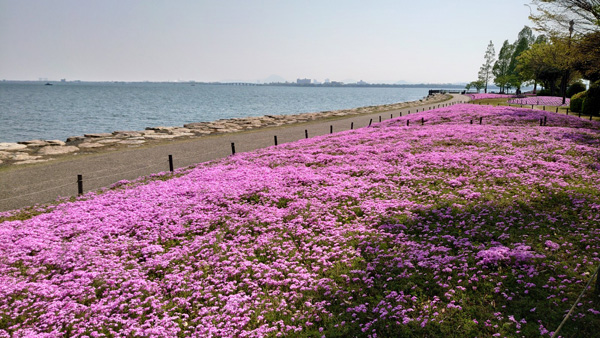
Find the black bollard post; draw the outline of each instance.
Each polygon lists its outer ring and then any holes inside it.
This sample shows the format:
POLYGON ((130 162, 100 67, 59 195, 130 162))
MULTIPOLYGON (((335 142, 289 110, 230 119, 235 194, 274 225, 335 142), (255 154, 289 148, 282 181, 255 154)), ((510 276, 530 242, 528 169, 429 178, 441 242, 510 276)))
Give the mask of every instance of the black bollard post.
POLYGON ((590 115, 589 120, 592 121, 592 115, 590 115))
POLYGON ((78 195, 82 195, 83 193, 83 179, 81 174, 79 174, 78 176, 77 174, 78 191, 78 195))
POLYGON ((400 111, 399 116, 402 117, 402 112, 401 113, 400 111))
POLYGON ((530 109, 534 109, 534 105, 532 103, 532 108, 530 109))
POLYGON ((547 124, 547 116, 544 116, 544 126, 548 125, 547 124))
POLYGON ((330 134, 334 133, 333 132, 333 127, 334 126, 330 125, 330 134))
POLYGON ((393 113, 391 114, 390 115, 390 119, 394 118, 393 117, 393 113))
POLYGON ((409 124, 410 120, 405 121, 408 123, 405 125, 409 126, 409 124))
POLYGON ((172 155, 168 155, 169 167, 169 169, 172 173, 174 170, 173 161, 173 157, 172 155))
POLYGON ((274 145, 277 146, 278 144, 277 136, 275 134, 274 139, 274 145))
POLYGON ((471 126, 473 124, 473 120, 471 118, 470 122, 471 126))
POLYGON ((306 128, 305 131, 305 138, 308 139, 308 132, 306 128))
POLYGON ((543 126, 543 120, 544 119, 540 118, 540 126, 543 126))
POLYGON ((596 278, 595 289, 594 291, 597 296, 600 296, 600 273, 596 273, 596 278))
POLYGON ((349 129, 353 130, 354 123, 352 121, 351 123, 351 128, 349 129))
POLYGON ((368 127, 370 127, 372 123, 372 119, 370 119, 370 121, 368 127))
POLYGON ((424 124, 424 118, 422 116, 421 122, 423 126, 424 124))
MULTIPOLYGON (((558 106, 556 109, 556 113, 558 113, 558 108, 559 110, 558 106)), ((568 115, 568 114, 567 113, 567 115, 568 115)))
POLYGON ((482 122, 482 117, 480 117, 479 123, 481 126, 482 122))
POLYGON ((569 108, 567 108, 567 115, 569 112, 569 108))
POLYGON ((232 141, 231 145, 232 155, 235 155, 235 145, 232 141))
POLYGON ((379 116, 379 117, 379 121, 381 124, 382 120, 381 116, 379 116))

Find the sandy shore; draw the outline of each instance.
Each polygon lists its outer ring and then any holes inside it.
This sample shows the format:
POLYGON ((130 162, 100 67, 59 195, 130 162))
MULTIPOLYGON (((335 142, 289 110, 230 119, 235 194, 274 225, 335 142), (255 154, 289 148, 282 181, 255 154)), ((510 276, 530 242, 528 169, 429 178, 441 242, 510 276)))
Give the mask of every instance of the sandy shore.
POLYGON ((84 191, 94 191, 122 180, 132 180, 141 176, 169 170, 168 156, 172 155, 174 166, 178 168, 225 157, 231 154, 231 143, 235 143, 236 153, 272 146, 276 135, 279 144, 304 138, 307 131, 310 137, 341 131, 367 126, 370 121, 374 123, 404 114, 418 112, 468 100, 464 95, 445 96, 436 96, 418 101, 337 111, 280 116, 256 117, 253 124, 243 119, 222 120, 184 127, 151 127, 145 131, 117 132, 110 134, 91 134, 68 142, 53 144, 30 143, 26 144, 8 144, 19 149, 0 149, 1 160, 0 169, 0 212, 53 201, 60 196, 72 196, 77 194, 77 175, 83 175, 84 191), (57 150, 65 148, 71 151, 62 154, 57 150))

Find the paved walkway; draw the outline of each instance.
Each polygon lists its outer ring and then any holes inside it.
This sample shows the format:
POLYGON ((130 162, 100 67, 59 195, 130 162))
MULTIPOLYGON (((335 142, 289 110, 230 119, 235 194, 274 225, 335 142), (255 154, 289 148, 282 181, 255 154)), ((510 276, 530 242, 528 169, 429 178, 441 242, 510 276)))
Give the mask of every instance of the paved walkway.
MULTIPOLYGON (((130 149, 109 153, 69 157, 65 159, 26 167, 12 168, 0 171, 0 212, 54 201, 60 196, 66 197, 76 195, 78 190, 77 174, 83 175, 83 186, 85 192, 109 186, 120 180, 131 180, 150 174, 169 170, 168 155, 173 155, 175 168, 185 167, 194 164, 222 158, 231 154, 231 142, 235 143, 236 152, 245 152, 273 145, 275 134, 279 144, 296 141, 305 137, 305 130, 308 130, 309 137, 328 134, 332 125, 334 132, 349 130, 353 121, 355 129, 367 126, 371 118, 374 123, 379 121, 379 116, 384 120, 399 116, 400 111, 405 116, 409 110, 414 114, 417 107, 419 111, 430 108, 437 108, 438 104, 429 103, 421 106, 364 115, 359 115, 333 120, 320 120, 277 127, 270 127, 249 131, 203 137, 199 138, 172 142, 166 144, 130 149)), ((443 105, 469 101, 468 97, 454 94, 451 100, 439 104, 443 105)))

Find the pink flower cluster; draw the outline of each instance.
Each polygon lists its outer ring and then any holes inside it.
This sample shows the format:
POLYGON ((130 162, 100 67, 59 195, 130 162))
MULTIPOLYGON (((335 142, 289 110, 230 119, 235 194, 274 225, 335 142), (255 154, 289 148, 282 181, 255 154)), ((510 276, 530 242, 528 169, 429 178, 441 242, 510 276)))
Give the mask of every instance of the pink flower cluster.
POLYGON ((479 93, 475 94, 467 94, 472 100, 489 99, 508 98, 512 98, 516 96, 512 95, 502 94, 488 93, 479 93))
POLYGON ((570 106, 570 99, 566 98, 565 104, 562 103, 562 97, 546 96, 533 96, 535 97, 519 98, 515 98, 508 101, 508 103, 513 104, 527 105, 550 106, 570 106))
MULTIPOLYGON (((462 104, 398 118, 361 129, 323 136, 236 155, 179 172, 181 176, 166 180, 122 182, 111 190, 63 203, 27 220, 0 222, 0 337, 127 336, 259 337, 296 335, 325 336, 426 335, 430 327, 446 331, 461 326, 465 337, 475 328, 488 335, 519 336, 546 327, 554 327, 580 291, 591 269, 600 262, 600 212, 598 160, 600 156, 598 124, 573 117, 526 109, 462 104), (473 317, 466 326, 456 325, 456 314, 484 299, 496 309, 468 312, 473 317), (552 243, 560 243, 563 249, 551 252, 552 243), (520 307, 526 303, 538 311, 524 311, 520 307), (546 116, 548 126, 540 127, 538 121, 546 116)), ((597 309, 586 299, 573 315, 574 325, 597 328, 597 309)))

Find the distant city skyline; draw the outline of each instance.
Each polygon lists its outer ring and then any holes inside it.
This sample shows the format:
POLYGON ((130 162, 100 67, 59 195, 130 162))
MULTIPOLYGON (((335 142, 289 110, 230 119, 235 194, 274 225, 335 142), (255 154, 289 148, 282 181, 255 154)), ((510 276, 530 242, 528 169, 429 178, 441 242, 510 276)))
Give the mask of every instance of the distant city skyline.
POLYGON ((123 1, 111 0, 84 2, 75 0, 31 1, 0 0, 0 79, 17 80, 145 81, 158 82, 190 81, 205 82, 295 82, 298 78, 325 81, 383 83, 462 83, 475 80, 487 45, 491 39, 498 50, 504 40, 514 41, 524 25, 529 25, 527 1, 506 0, 502 2, 480 1, 427 1, 423 2, 380 0, 367 3, 356 0, 307 1, 299 2, 272 0, 257 2, 236 0, 214 1, 123 1))

